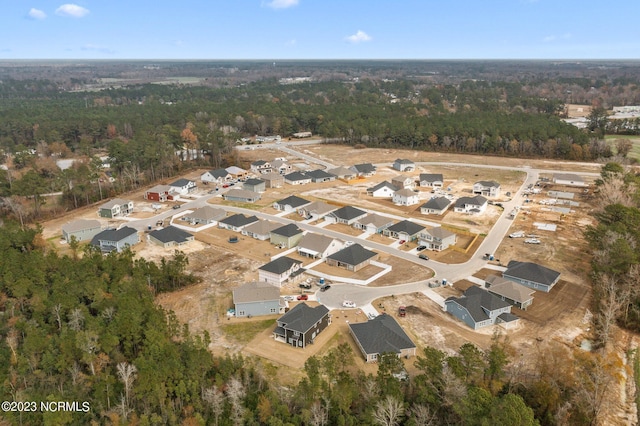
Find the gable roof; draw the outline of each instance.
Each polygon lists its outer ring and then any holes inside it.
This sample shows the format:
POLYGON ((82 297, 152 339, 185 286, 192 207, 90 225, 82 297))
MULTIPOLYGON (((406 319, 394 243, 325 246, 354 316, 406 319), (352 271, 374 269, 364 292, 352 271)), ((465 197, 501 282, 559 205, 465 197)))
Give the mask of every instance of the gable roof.
POLYGON ((323 305, 312 307, 303 302, 296 305, 281 317, 278 319, 278 323, 283 324, 286 329, 303 333, 305 333, 319 321, 327 315, 328 315, 329 311, 327 307, 323 305))
POLYGON ((486 283, 490 283, 488 291, 497 295, 506 297, 507 298, 522 303, 532 299, 532 296, 535 292, 535 290, 519 284, 513 281, 494 275, 490 275, 485 278, 486 283))
POLYGON ((134 234, 137 234, 137 230, 128 226, 124 226, 119 229, 108 229, 101 232, 95 235, 92 239, 90 245, 100 245, 100 241, 108 241, 117 242, 122 240, 134 234))
POLYGON ((320 253, 324 252, 329 246, 333 243, 334 239, 330 237, 324 235, 312 233, 311 232, 304 235, 298 245, 298 250, 305 249, 315 252, 320 253))
POLYGON ((403 220, 388 227, 387 230, 398 233, 401 232, 407 233, 409 235, 414 235, 426 228, 423 226, 407 220, 403 220))
POLYGON ((435 238, 444 239, 453 235, 455 235, 455 233, 444 228, 441 227, 437 227, 426 230, 427 234, 428 233, 435 238))
POLYGON ((553 179, 558 180, 565 180, 577 182, 584 182, 584 179, 580 176, 576 174, 568 173, 554 173, 553 175, 553 179))
POLYGON ((432 174, 422 173, 419 175, 419 179, 422 183, 422 181, 430 182, 443 181, 443 174, 432 174))
POLYGON ((414 162, 410 160, 406 159, 397 159, 393 162, 395 163, 402 164, 414 164, 414 162))
POLYGON ((276 229, 281 226, 279 223, 273 222, 267 220, 259 219, 259 220, 243 228, 243 232, 251 233, 261 235, 269 234, 272 230, 276 229))
POLYGON ((231 166, 225 169, 228 173, 233 174, 242 174, 246 173, 246 170, 236 166, 231 166))
POLYGON ((244 185, 252 186, 259 185, 265 183, 265 181, 261 179, 255 178, 249 178, 251 179, 247 179, 243 184, 244 185))
POLYGON ((392 178, 392 182, 395 181, 403 182, 407 180, 413 180, 410 176, 404 175, 399 175, 392 178))
POLYGON ((336 176, 327 172, 323 170, 317 169, 319 170, 314 170, 306 172, 305 174, 309 177, 313 179, 335 178, 336 176))
POLYGON ((377 228, 393 223, 393 219, 374 213, 372 213, 358 220, 358 223, 362 225, 369 225, 369 224, 373 225, 377 228))
POLYGON ((476 286, 472 286, 465 291, 461 297, 457 298, 450 298, 446 301, 454 301, 458 304, 466 309, 476 323, 489 319, 489 317, 485 310, 492 311, 505 308, 511 306, 508 302, 502 300, 496 296, 476 286))
POLYGON ((468 205, 481 206, 485 204, 488 200, 484 197, 480 195, 478 195, 474 197, 460 197, 457 201, 456 199, 455 207, 459 208, 468 205))
POLYGON ((361 164, 357 164, 353 166, 353 169, 357 171, 359 173, 368 173, 375 172, 376 168, 373 164, 369 163, 363 163, 361 164))
POLYGON ((354 266, 362 263, 365 261, 377 256, 377 253, 366 249, 361 245, 356 243, 345 248, 327 257, 338 262, 354 266))
POLYGON ((393 194, 396 195, 397 195, 405 197, 418 197, 419 195, 411 189, 407 188, 403 188, 403 189, 398 190, 393 194))
POLYGON ((332 174, 338 177, 349 176, 353 176, 355 172, 352 170, 343 166, 341 166, 336 168, 328 170, 328 173, 332 174))
POLYGON ((171 242, 182 243, 189 241, 193 235, 176 227, 172 226, 167 227, 159 230, 155 230, 151 231, 149 235, 153 237, 157 240, 163 243, 167 243, 171 242))
POLYGON ((218 220, 226 217, 226 213, 224 210, 211 207, 212 206, 204 206, 204 207, 193 210, 193 212, 186 214, 184 217, 196 219, 209 220, 218 220))
POLYGON ((169 192, 171 189, 172 188, 168 185, 157 185, 153 187, 147 190, 146 189, 146 193, 160 193, 169 192))
POLYGON ((195 182, 188 179, 181 178, 171 183, 169 186, 174 187, 182 187, 190 185, 194 183, 196 183, 195 182))
POLYGON ((549 286, 555 283, 559 278, 560 274, 561 273, 532 262, 522 262, 513 260, 508 263, 507 268, 503 273, 503 276, 511 276, 528 281, 534 282, 549 286))
POLYGON ((100 228, 102 226, 98 220, 82 219, 77 220, 73 221, 61 226, 62 231, 69 233, 80 231, 88 229, 100 228))
POLYGON ((215 178, 224 178, 228 176, 229 176, 230 173, 225 169, 214 169, 216 170, 211 170, 207 172, 212 175, 215 178))
POLYGON ((354 336, 366 354, 399 353, 403 349, 415 348, 416 346, 406 333, 392 316, 383 314, 370 320, 360 323, 350 323, 349 326, 354 336))
POLYGON ((260 178, 265 181, 282 180, 284 180, 284 176, 276 172, 271 172, 269 173, 268 173, 260 175, 260 178))
POLYGON ((337 209, 337 206, 329 204, 323 201, 318 201, 313 202, 310 204, 304 207, 304 210, 308 212, 320 214, 325 214, 337 209))
POLYGON ((100 209, 111 209, 115 206, 121 206, 125 204, 128 204, 130 201, 118 198, 114 198, 116 199, 111 200, 100 206, 100 209))
POLYGON ((398 191, 398 187, 389 182, 385 180, 385 181, 379 183, 374 186, 367 189, 367 192, 374 192, 382 188, 386 187, 394 191, 398 191))
POLYGON ((258 269, 276 274, 281 274, 288 271, 296 264, 300 264, 303 262, 284 256, 282 256, 275 259, 270 262, 259 267, 258 269))
POLYGON ((280 296, 280 289, 268 283, 256 282, 251 282, 236 288, 233 292, 233 304, 278 300, 280 296))
POLYGON ((344 220, 351 220, 367 214, 367 212, 351 206, 345 206, 336 210, 329 214, 331 215, 344 220))
POLYGON ((253 199, 260 199, 260 194, 256 192, 243 189, 234 188, 222 195, 225 200, 230 197, 234 198, 253 199))
POLYGON ((308 200, 292 195, 284 199, 277 201, 276 204, 283 206, 288 205, 292 207, 293 208, 297 208, 310 203, 308 200))
POLYGON ((303 173, 298 171, 294 171, 284 176, 285 179, 291 181, 296 181, 307 180, 311 179, 310 177, 303 173))
POLYGON ((251 163, 251 166, 262 166, 268 164, 268 161, 264 160, 258 160, 251 163))
POLYGON ((480 185, 484 187, 494 187, 499 188, 500 186, 501 185, 497 182, 493 181, 479 181, 474 184, 475 185, 480 185))
POLYGON ((303 231, 297 227, 294 223, 289 223, 289 224, 282 226, 279 227, 271 231, 271 233, 282 236, 286 237, 290 237, 301 234, 303 231))
POLYGON ((219 223, 235 227, 245 226, 251 223, 258 221, 258 218, 255 216, 245 216, 241 214, 236 214, 219 221, 219 223))
POLYGON ((441 210, 447 207, 451 204, 451 201, 445 197, 435 197, 433 198, 432 198, 421 206, 421 208, 432 209, 437 210, 441 210))

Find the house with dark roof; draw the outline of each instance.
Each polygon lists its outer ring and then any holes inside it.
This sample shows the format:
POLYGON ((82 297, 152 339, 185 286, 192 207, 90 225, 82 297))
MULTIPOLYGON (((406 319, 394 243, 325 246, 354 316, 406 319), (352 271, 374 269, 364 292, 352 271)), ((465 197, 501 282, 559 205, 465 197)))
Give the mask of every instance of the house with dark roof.
POLYGON ((302 185, 311 183, 311 178, 304 173, 297 171, 295 171, 284 175, 284 180, 286 184, 295 185, 302 185))
POLYGON ((444 184, 443 175, 441 174, 433 174, 423 173, 419 175, 419 186, 421 187, 442 188, 444 184))
POLYGON ((445 300, 445 307, 446 311, 456 317, 475 330, 495 324, 506 324, 515 322, 518 318, 511 314, 511 304, 476 286, 472 286, 465 291, 461 297, 450 297, 445 300))
POLYGON ((416 223, 407 220, 403 220, 390 226, 383 231, 383 235, 393 238, 407 241, 412 241, 418 238, 420 232, 424 230, 425 227, 416 223))
POLYGON ((393 197, 393 195, 399 188, 391 183, 387 181, 383 181, 367 189, 367 195, 371 196, 375 198, 389 198, 393 197))
POLYGON ((442 227, 434 227, 436 228, 426 229, 419 233, 419 245, 424 245, 428 249, 436 251, 441 251, 455 245, 457 241, 457 234, 442 227))
POLYGON ((272 222, 267 220, 259 219, 259 220, 250 224, 246 226, 242 229, 241 233, 252 238, 264 241, 265 240, 269 240, 271 237, 271 231, 280 227, 281 225, 280 223, 272 222))
POLYGON ((485 278, 485 283, 488 291, 492 294, 520 309, 524 310, 533 303, 533 294, 536 292, 532 289, 510 280, 494 275, 490 275, 485 278))
POLYGON ((267 283, 255 282, 251 282, 236 288, 233 292, 233 300, 235 312, 235 316, 238 318, 278 314, 284 311, 284 304, 280 296, 280 289, 267 283))
POLYGON ((305 234, 298 244, 297 249, 299 255, 312 258, 323 258, 336 252, 342 248, 343 244, 333 238, 319 234, 308 232, 310 233, 305 234))
POLYGON ((221 228, 235 231, 239 232, 246 226, 259 220, 256 216, 247 216, 240 214, 234 214, 236 215, 229 216, 223 219, 218 222, 218 227, 221 228))
POLYGON ((257 193, 262 193, 266 191, 266 181, 265 181, 261 179, 254 178, 250 178, 243 182, 243 189, 249 191, 251 191, 257 193))
POLYGON ((115 218, 120 217, 127 216, 133 212, 134 206, 133 201, 116 198, 100 206, 98 212, 98 216, 105 218, 115 218))
POLYGON ((150 201, 167 202, 165 201, 172 200, 179 195, 168 185, 157 185, 145 191, 144 198, 150 201))
POLYGON ((284 186, 284 178, 281 174, 271 172, 260 176, 260 179, 264 180, 266 185, 266 188, 279 188, 284 186))
POLYGON ((330 266, 340 267, 355 272, 370 264, 372 260, 374 260, 378 257, 378 253, 366 249, 361 245, 356 243, 346 247, 341 250, 330 255, 326 259, 326 263, 330 266))
POLYGON ((260 200, 261 196, 259 193, 243 189, 238 189, 234 188, 223 194, 223 199, 227 201, 243 202, 252 203, 256 202, 256 201, 260 200))
POLYGON ((342 166, 332 169, 326 171, 329 173, 334 175, 339 179, 347 181, 352 179, 356 177, 357 173, 351 169, 343 166, 342 166))
POLYGON ((294 347, 303 348, 310 344, 313 344, 318 335, 331 324, 331 321, 328 308, 323 305, 312 307, 303 302, 296 305, 281 317, 277 321, 277 325, 273 333, 275 340, 289 344, 294 347))
POLYGON ((397 191, 393 194, 392 201, 395 205, 408 206, 414 205, 419 203, 419 194, 408 188, 404 188, 397 191))
POLYGON ((161 246, 165 248, 176 246, 180 246, 188 243, 194 241, 195 237, 190 233, 173 226, 168 226, 168 227, 152 231, 147 235, 150 242, 161 246))
POLYGON ((250 170, 254 173, 258 174, 262 174, 272 172, 272 167, 270 162, 265 160, 258 160, 253 162, 252 162, 250 166, 250 170))
POLYGON ((353 226, 355 228, 371 234, 382 234, 385 229, 394 224, 394 220, 388 217, 380 215, 376 213, 372 213, 365 216, 354 223, 353 226))
POLYGON ((367 363, 376 362, 381 354, 388 353, 395 353, 399 357, 407 358, 416 354, 416 345, 391 315, 382 314, 365 322, 357 323, 349 323, 350 332, 367 363))
POLYGON ((280 287, 291 278, 294 278, 305 270, 301 267, 302 262, 285 256, 281 256, 258 268, 259 280, 261 282, 265 282, 275 286, 280 287))
POLYGON ((351 225, 361 218, 368 214, 367 212, 351 206, 345 206, 332 212, 325 216, 325 220, 336 223, 351 225))
POLYGON ((393 178, 392 179, 391 184, 400 189, 405 188, 412 188, 416 185, 415 184, 414 178, 411 177, 406 175, 400 175, 393 178))
POLYGON ((429 214, 440 215, 444 214, 449 207, 452 203, 452 201, 446 197, 434 197, 425 203, 420 206, 420 210, 422 214, 429 214))
POLYGON ((553 270, 532 262, 522 262, 513 260, 508 263, 507 268, 503 273, 503 278, 510 280, 535 290, 539 290, 545 292, 549 292, 558 282, 560 278, 560 272, 553 270))
POLYGON ((324 218, 328 214, 338 208, 337 206, 329 204, 323 201, 315 201, 298 209, 298 214, 308 220, 318 220, 324 218))
POLYGON ((487 197, 496 197, 500 195, 500 183, 493 181, 479 181, 474 184, 472 190, 473 194, 479 195, 487 197))
POLYGON ((415 164, 413 161, 406 159, 396 159, 393 164, 392 167, 396 170, 401 171, 399 172, 411 171, 415 170, 415 164))
POLYGON ((299 228, 293 223, 289 223, 289 224, 279 227, 271 231, 270 236, 270 242, 275 245, 281 248, 291 248, 296 246, 303 236, 303 231, 299 228))
POLYGON ((180 195, 186 195, 196 190, 197 188, 197 183, 192 180, 182 178, 175 181, 169 184, 170 190, 180 195))
POLYGON ((310 177, 312 182, 317 183, 327 182, 334 181, 336 180, 336 176, 327 172, 323 170, 317 169, 319 170, 314 170, 306 172, 306 176, 310 177))
POLYGON ((483 213, 486 209, 488 205, 488 201, 484 196, 477 195, 473 197, 461 197, 456 200, 454 207, 454 212, 472 214, 478 214, 483 213))
POLYGON ((62 239, 70 243, 73 236, 78 242, 90 240, 102 230, 101 223, 97 220, 79 219, 68 223, 61 226, 62 235, 62 239))
POLYGON ((350 168, 357 176, 368 177, 375 175, 376 171, 376 167, 373 164, 369 163, 364 163, 362 164, 358 164, 354 165, 350 168))
POLYGON ((216 170, 211 170, 203 173, 200 178, 202 182, 206 184, 210 183, 219 184, 223 184, 233 179, 230 173, 223 169, 214 169, 216 170))
POLYGON ((296 211, 303 206, 310 204, 310 201, 304 199, 296 196, 292 195, 284 199, 274 202, 273 206, 276 210, 288 212, 296 211))
POLYGON ((94 236, 90 244, 100 249, 104 253, 115 251, 119 252, 140 242, 140 238, 136 229, 126 226, 124 226, 119 229, 110 229, 102 231, 94 236))
POLYGON ((212 206, 204 206, 204 207, 196 209, 180 217, 181 220, 189 222, 193 225, 206 224, 214 224, 220 220, 224 219, 226 217, 226 213, 224 210, 211 207, 212 206))

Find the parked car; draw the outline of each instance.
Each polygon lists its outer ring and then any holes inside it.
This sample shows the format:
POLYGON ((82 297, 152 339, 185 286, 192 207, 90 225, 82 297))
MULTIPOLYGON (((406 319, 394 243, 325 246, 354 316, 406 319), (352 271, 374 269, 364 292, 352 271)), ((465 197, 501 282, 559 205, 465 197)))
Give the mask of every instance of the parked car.
POLYGON ((400 240, 399 243, 399 245, 405 244, 406 242, 406 240, 400 240))
POLYGON ((324 292, 331 288, 331 286, 327 284, 320 288, 320 291, 323 292, 324 292))
POLYGON ((301 283, 300 282, 299 287, 305 289, 310 289, 312 287, 310 283, 304 282, 305 283, 301 283))
POLYGON ((419 258, 425 260, 429 260, 429 257, 425 254, 421 254, 420 253, 419 258))
POLYGON ((355 302, 346 300, 344 302, 343 300, 342 306, 348 308, 356 308, 356 306, 355 302))
POLYGON ((177 204, 172 207, 174 209, 180 209, 181 207, 181 205, 177 204))
POLYGON ((291 301, 295 300, 295 297, 290 295, 287 295, 283 296, 283 298, 285 301, 291 301))
POLYGON ((401 317, 405 317, 406 315, 406 307, 404 306, 400 306, 398 309, 398 315, 401 317))
POLYGON ((421 251, 426 249, 428 247, 424 245, 421 245, 417 247, 417 251, 421 251))
POLYGON ((525 232, 523 231, 519 231, 509 234, 509 238, 520 238, 525 236, 525 232))
POLYGON ((308 295, 304 294, 300 294, 302 295, 297 296, 297 300, 301 301, 308 300, 308 295))
POLYGON ((222 188, 223 187, 224 188, 228 188, 229 186, 229 184, 223 184, 222 188))
POLYGON ((528 244, 539 244, 542 242, 539 239, 535 238, 528 238, 530 239, 526 239, 524 242, 528 244))

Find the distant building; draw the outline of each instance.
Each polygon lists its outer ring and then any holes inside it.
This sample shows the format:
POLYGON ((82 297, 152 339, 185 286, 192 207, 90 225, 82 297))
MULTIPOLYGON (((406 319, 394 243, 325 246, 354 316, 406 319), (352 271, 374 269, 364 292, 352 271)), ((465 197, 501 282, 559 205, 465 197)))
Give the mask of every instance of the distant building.
POLYGON ((194 225, 205 224, 213 224, 220 220, 224 219, 226 216, 226 212, 221 209, 217 209, 210 206, 205 206, 198 209, 193 210, 192 212, 188 213, 181 217, 182 220, 187 221, 194 225))
POLYGON ((478 195, 474 197, 461 197, 455 202, 454 209, 455 212, 471 214, 478 214, 483 213, 486 209, 488 205, 488 200, 482 196, 478 195))
POLYGON ((350 332, 367 363, 376 362, 383 353, 394 353, 399 357, 407 358, 416 354, 416 345, 391 315, 382 314, 365 322, 355 323, 349 323, 350 332))
POLYGON ((570 186, 574 186, 583 187, 588 186, 582 177, 578 175, 569 173, 554 173, 552 180, 554 184, 570 186))
POLYGON ((444 250, 451 246, 455 245, 457 241, 457 235, 453 232, 440 227, 430 229, 426 229, 419 234, 419 244, 427 247, 427 249, 438 251, 444 250))
POLYGON ((415 185, 415 183, 414 178, 404 175, 401 175, 394 177, 391 182, 394 186, 400 189, 403 188, 407 188, 412 189, 415 185))
POLYGON ((367 189, 367 195, 377 198, 392 198, 394 193, 400 188, 393 184, 386 181, 384 181, 371 187, 367 189))
POLYGON ((169 184, 170 190, 180 195, 186 195, 196 190, 197 188, 197 184, 195 181, 187 179, 179 179, 169 184))
POLYGON ((389 237, 407 241, 412 241, 418 238, 418 234, 425 229, 425 227, 416 223, 412 222, 408 220, 404 220, 390 226, 383 231, 384 235, 389 237))
POLYGON ((233 201, 240 202, 253 203, 261 199, 261 195, 259 193, 242 189, 235 189, 235 188, 228 191, 227 193, 223 194, 223 199, 227 201, 233 201))
POLYGON ((124 226, 119 229, 111 229, 105 230, 97 234, 92 239, 90 244, 98 248, 104 253, 108 253, 113 251, 120 252, 140 242, 140 239, 137 230, 127 226, 124 226))
POLYGON ((299 303, 277 320, 277 325, 273 333, 275 340, 288 344, 294 347, 304 348, 308 345, 313 343, 319 334, 331 324, 331 319, 328 308, 323 305, 311 307, 305 303, 299 303))
POLYGON ((441 215, 445 213, 448 208, 452 203, 452 201, 445 197, 434 197, 419 207, 422 214, 428 214, 441 215))
POLYGON ((99 220, 92 220, 80 219, 68 223, 62 226, 62 237, 65 241, 70 242, 73 236, 78 242, 91 240, 95 235, 102 231, 99 220))
POLYGON ((249 191, 251 191, 257 193, 262 193, 266 191, 266 181, 261 179, 251 178, 246 180, 243 184, 243 189, 249 191))
POLYGON ((207 183, 223 184, 233 179, 230 173, 223 169, 217 169, 215 170, 211 170, 206 172, 201 175, 201 181, 206 184, 207 183))
POLYGON ((367 212, 351 206, 346 206, 334 211, 325 216, 325 219, 331 222, 344 224, 351 225, 361 218, 367 215, 367 212))
POLYGON ((290 279, 295 277, 305 271, 301 266, 302 262, 285 256, 281 256, 258 268, 259 280, 261 282, 265 282, 275 286, 280 287, 290 279))
POLYGON ((421 187, 442 188, 444 184, 443 175, 441 174, 430 174, 424 173, 419 175, 419 184, 421 187))
POLYGON ((255 316, 271 315, 281 313, 284 309, 280 295, 280 291, 278 288, 266 283, 255 282, 251 282, 237 288, 233 292, 233 301, 235 309, 235 316, 239 318, 255 316))
POLYGON ((507 302, 476 286, 472 286, 463 293, 462 297, 450 297, 445 300, 445 307, 446 311, 456 317, 475 330, 495 324, 507 323, 514 323, 519 319, 511 313, 511 305, 507 302))
POLYGON ((374 260, 378 257, 378 253, 366 249, 359 244, 353 244, 346 247, 341 250, 330 255, 326 259, 326 263, 330 266, 334 266, 343 268, 353 272, 355 272, 370 264, 372 260, 374 260))
POLYGON ((297 227, 294 223, 292 223, 279 227, 271 231, 270 236, 270 243, 283 248, 290 248, 295 247, 298 243, 303 237, 303 231, 297 227))
POLYGON ((181 246, 190 242, 194 241, 195 237, 190 233, 173 226, 168 226, 168 227, 161 229, 151 231, 148 235, 149 241, 157 245, 167 248, 175 246, 181 246))
POLYGON ((404 188, 397 191, 393 194, 392 201, 395 205, 408 206, 415 205, 419 203, 419 194, 408 188, 404 188))
POLYGON ((522 262, 513 260, 508 263, 507 268, 503 273, 503 278, 510 280, 527 287, 545 292, 549 292, 558 282, 560 278, 560 272, 550 269, 532 262, 522 262))
POLYGON ((134 206, 133 201, 116 198, 104 204, 99 207, 98 216, 105 218, 115 218, 120 217, 127 216, 133 212, 134 206))
POLYGON ((415 164, 413 161, 406 159, 396 159, 393 164, 393 168, 396 170, 401 171, 399 172, 411 171, 415 170, 415 164))
POLYGON ((369 177, 375 175, 376 171, 376 167, 373 164, 369 163, 364 163, 362 164, 357 164, 351 167, 351 170, 358 176, 369 177))
POLYGON ((477 181, 474 185, 472 190, 473 194, 480 195, 486 197, 496 197, 500 195, 500 183, 493 181, 477 181))
POLYGON ((288 197, 287 197, 274 203, 273 206, 276 210, 288 212, 296 211, 302 207, 307 205, 311 203, 311 202, 305 199, 293 195, 288 197))

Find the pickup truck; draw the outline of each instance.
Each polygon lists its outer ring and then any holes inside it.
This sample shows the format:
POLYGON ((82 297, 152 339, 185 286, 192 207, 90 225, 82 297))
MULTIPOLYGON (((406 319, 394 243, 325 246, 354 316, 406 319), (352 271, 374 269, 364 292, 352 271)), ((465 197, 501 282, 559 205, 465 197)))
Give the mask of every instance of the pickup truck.
POLYGON ((509 234, 509 238, 521 238, 525 236, 525 232, 523 231, 520 231, 516 232, 509 234))

